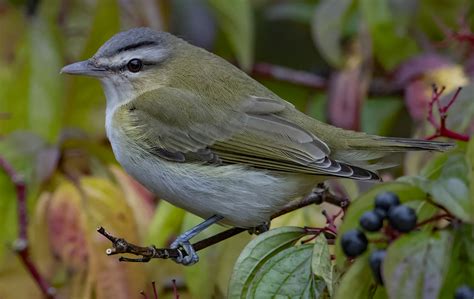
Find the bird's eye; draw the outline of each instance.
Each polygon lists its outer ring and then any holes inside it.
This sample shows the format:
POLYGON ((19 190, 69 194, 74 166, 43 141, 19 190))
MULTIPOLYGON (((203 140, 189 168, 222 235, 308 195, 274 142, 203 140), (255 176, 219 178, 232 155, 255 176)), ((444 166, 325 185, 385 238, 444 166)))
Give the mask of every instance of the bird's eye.
POLYGON ((135 59, 131 59, 127 64, 127 67, 130 72, 136 73, 138 72, 142 69, 143 65, 142 61, 139 59, 133 58, 135 59))

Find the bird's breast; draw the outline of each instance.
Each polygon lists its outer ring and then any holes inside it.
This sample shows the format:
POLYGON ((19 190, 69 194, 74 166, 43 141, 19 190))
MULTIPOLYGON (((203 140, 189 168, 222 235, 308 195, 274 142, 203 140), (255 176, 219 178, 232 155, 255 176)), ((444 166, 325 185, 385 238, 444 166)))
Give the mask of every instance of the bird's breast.
POLYGON ((201 217, 206 218, 216 214, 224 217, 224 223, 235 226, 246 227, 253 227, 268 221, 270 216, 281 209, 288 201, 306 193, 310 189, 312 184, 295 176, 283 176, 261 170, 252 169, 245 166, 237 165, 216 166, 191 163, 177 163, 164 160, 140 148, 131 140, 111 121, 106 130, 115 156, 126 172, 159 197, 168 201, 173 204, 201 217))

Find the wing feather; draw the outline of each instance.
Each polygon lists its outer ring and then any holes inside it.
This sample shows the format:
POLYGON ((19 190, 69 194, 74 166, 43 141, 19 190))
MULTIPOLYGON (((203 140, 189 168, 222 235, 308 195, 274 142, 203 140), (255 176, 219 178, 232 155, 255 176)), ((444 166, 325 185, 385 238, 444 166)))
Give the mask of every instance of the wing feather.
POLYGON ((276 171, 331 176, 349 177, 364 180, 378 179, 377 175, 371 171, 334 160, 330 158, 331 152, 328 146, 312 133, 278 115, 286 109, 295 109, 292 105, 281 100, 264 97, 252 96, 240 101, 236 101, 237 105, 218 106, 191 93, 178 89, 166 87, 147 93, 124 105, 115 115, 122 127, 124 132, 142 148, 164 159, 177 162, 187 162, 239 164, 276 171))

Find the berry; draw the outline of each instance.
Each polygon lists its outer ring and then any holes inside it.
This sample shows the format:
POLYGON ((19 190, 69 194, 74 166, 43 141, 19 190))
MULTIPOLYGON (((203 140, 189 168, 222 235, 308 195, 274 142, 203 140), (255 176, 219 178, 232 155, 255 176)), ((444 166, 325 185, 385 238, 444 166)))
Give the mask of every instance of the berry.
POLYGON ((383 281, 381 271, 381 266, 386 254, 386 250, 376 250, 370 254, 369 260, 369 264, 371 268, 374 278, 378 284, 383 285, 383 281))
POLYGON ((377 214, 382 218, 382 220, 386 218, 387 218, 387 211, 386 211, 383 209, 379 208, 375 208, 374 211, 377 214))
POLYGON ((374 232, 378 231, 382 228, 383 224, 383 219, 379 214, 374 211, 367 211, 360 217, 359 222, 362 228, 370 232, 374 232))
POLYGON ((465 285, 462 286, 456 289, 455 295, 454 298, 457 299, 473 299, 474 297, 474 289, 471 288, 465 285))
POLYGON ((393 207, 400 205, 400 201, 398 196, 394 193, 390 192, 382 192, 384 193, 379 193, 375 198, 375 207, 383 210, 387 212, 393 207))
POLYGON ((408 232, 414 229, 416 225, 417 219, 416 213, 413 209, 409 207, 404 205, 400 205, 391 209, 388 214, 388 219, 391 226, 395 229, 400 232, 408 232))
POLYGON ((342 235, 341 239, 341 243, 342 249, 345 255, 351 258, 356 257, 363 253, 367 249, 368 241, 364 233, 356 228, 352 230, 348 231, 342 235))

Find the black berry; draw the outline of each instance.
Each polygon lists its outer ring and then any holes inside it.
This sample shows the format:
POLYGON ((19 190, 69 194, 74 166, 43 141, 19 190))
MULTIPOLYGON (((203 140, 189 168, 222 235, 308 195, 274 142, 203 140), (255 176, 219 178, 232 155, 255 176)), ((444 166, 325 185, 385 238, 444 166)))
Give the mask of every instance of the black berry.
POLYGON ((342 235, 341 239, 341 243, 342 249, 345 255, 352 258, 360 255, 367 249, 368 241, 364 233, 356 228, 352 230, 348 231, 342 235))
POLYGON ((394 193, 390 192, 382 192, 384 193, 379 193, 375 198, 375 207, 379 209, 381 209, 387 212, 393 207, 400 205, 400 201, 398 196, 394 193))
POLYGON ((386 218, 387 216, 387 211, 383 209, 379 208, 375 208, 374 211, 377 214, 382 218, 382 220, 386 218))
POLYGON ((370 254, 369 260, 369 264, 371 268, 374 278, 378 284, 383 285, 383 281, 381 271, 381 266, 386 254, 386 250, 376 250, 370 254))
POLYGON ((383 224, 383 219, 379 214, 374 211, 367 211, 360 217, 359 222, 362 228, 368 231, 373 232, 379 231, 382 228, 383 224))
POLYGON ((391 226, 395 229, 400 232, 408 232, 414 229, 416 225, 417 219, 416 213, 413 209, 409 207, 404 205, 400 205, 391 209, 388 214, 388 219, 391 226))
POLYGON ((465 285, 462 286, 456 289, 455 295, 454 298, 457 299, 473 299, 474 297, 474 289, 471 288, 465 285))

